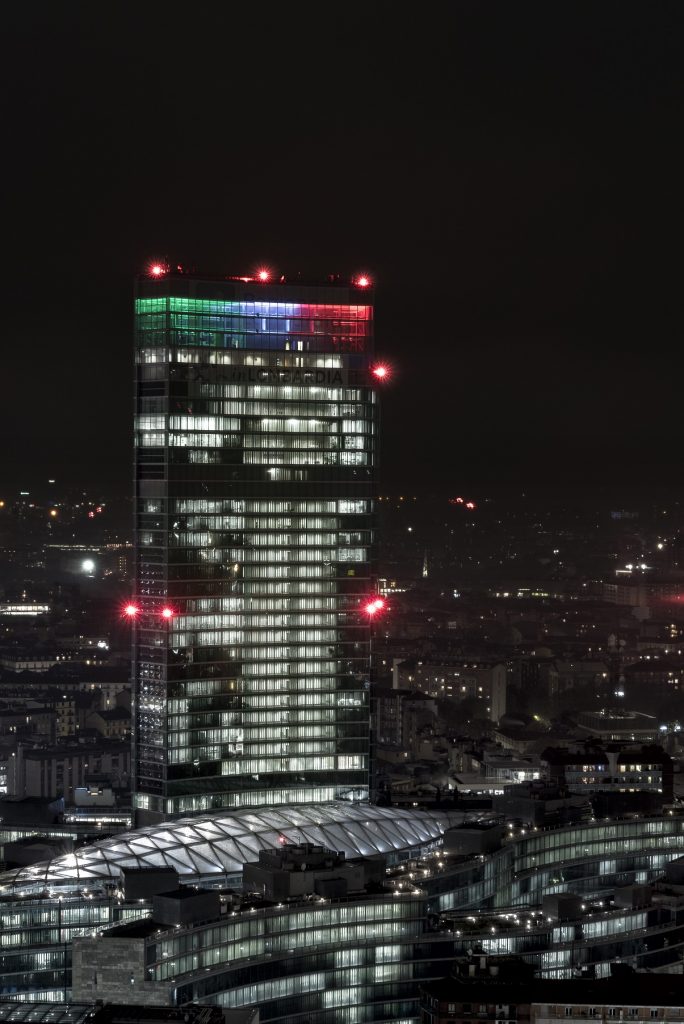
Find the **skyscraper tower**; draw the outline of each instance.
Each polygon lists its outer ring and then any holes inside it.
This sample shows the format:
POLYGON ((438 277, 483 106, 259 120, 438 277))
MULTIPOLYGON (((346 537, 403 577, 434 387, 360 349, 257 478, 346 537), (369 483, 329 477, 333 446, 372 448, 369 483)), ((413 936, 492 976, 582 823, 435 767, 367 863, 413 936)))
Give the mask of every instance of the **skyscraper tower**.
POLYGON ((362 608, 370 592, 378 386, 385 369, 373 365, 373 309, 369 279, 313 285, 272 281, 267 271, 245 278, 212 278, 156 265, 138 279, 135 303, 136 369, 135 490, 137 594, 127 609, 134 621, 134 790, 139 824, 182 813, 368 796, 369 748, 369 622, 362 608))

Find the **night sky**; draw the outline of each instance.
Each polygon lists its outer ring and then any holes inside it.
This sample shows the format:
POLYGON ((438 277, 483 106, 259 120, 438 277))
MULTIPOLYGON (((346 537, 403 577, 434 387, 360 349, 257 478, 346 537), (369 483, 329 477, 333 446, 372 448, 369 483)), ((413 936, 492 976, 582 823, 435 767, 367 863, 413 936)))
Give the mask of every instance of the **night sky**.
POLYGON ((133 275, 155 257, 224 273, 245 273, 264 261, 285 274, 321 275, 368 270, 377 282, 377 346, 396 370, 384 400, 382 488, 412 491, 516 489, 682 488, 682 85, 684 6, 681 2, 479 2, 242 5, 202 1, 194 4, 41 4, 7 7, 3 14, 4 323, 2 421, 5 490, 45 476, 125 494, 130 490, 132 394, 131 296, 133 275))

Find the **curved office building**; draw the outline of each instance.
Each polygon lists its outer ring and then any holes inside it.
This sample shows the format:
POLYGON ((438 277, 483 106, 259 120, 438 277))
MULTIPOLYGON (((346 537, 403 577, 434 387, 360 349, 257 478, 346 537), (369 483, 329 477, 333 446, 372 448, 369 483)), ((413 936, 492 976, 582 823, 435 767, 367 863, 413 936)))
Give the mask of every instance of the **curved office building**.
MULTIPOLYGON (((395 865, 390 865, 382 884, 332 898, 303 895, 280 903, 231 891, 222 893, 220 913, 169 925, 153 918, 152 900, 126 900, 119 889, 118 871, 126 860, 119 846, 122 838, 98 844, 99 851, 120 849, 99 877, 85 876, 78 891, 70 880, 60 885, 59 874, 41 869, 47 883, 39 895, 39 871, 27 877, 27 870, 5 877, 0 903, 4 996, 34 1001, 71 999, 71 941, 76 938, 79 963, 85 964, 74 992, 75 999, 101 998, 106 965, 126 964, 120 981, 132 999, 130 985, 137 984, 136 1000, 179 1004, 190 1000, 236 1007, 258 1004, 262 1021, 292 1024, 296 1015, 305 1014, 311 1024, 341 1024, 352 1019, 361 1021, 414 1021, 418 1018, 418 984, 448 974, 450 960, 461 951, 477 944, 489 952, 518 952, 534 962, 545 975, 569 977, 578 966, 593 965, 598 974, 618 956, 642 968, 671 970, 680 964, 684 908, 676 890, 661 889, 648 907, 609 906, 612 890, 626 885, 644 885, 661 876, 668 863, 684 855, 684 816, 666 816, 606 821, 522 834, 522 831, 505 839, 501 848, 487 855, 450 855, 438 846, 440 830, 447 827, 439 815, 396 812, 392 808, 345 807, 346 818, 313 821, 322 808, 280 809, 283 819, 266 821, 272 812, 193 819, 194 829, 212 821, 238 821, 256 844, 242 860, 256 860, 255 850, 274 845, 273 837, 285 836, 293 843, 313 842, 346 850, 351 858, 368 849, 390 851, 395 865), (592 907, 578 922, 550 922, 533 913, 545 896, 575 891, 590 899, 608 897, 606 908, 592 907), (301 812, 311 816, 308 835, 302 818, 287 824, 284 819, 301 812)), ((165 831, 174 839, 166 849, 175 851, 188 822, 174 822, 165 831)), ((162 836, 163 828, 129 834, 127 843, 146 841, 154 852, 151 835, 162 836)), ((233 869, 223 860, 212 877, 220 884, 233 869)), ((145 861, 144 842, 127 863, 138 868, 145 861)), ((184 880, 198 884, 200 869, 185 872, 184 880)), ((198 842, 198 834, 188 832, 188 845, 198 842)))

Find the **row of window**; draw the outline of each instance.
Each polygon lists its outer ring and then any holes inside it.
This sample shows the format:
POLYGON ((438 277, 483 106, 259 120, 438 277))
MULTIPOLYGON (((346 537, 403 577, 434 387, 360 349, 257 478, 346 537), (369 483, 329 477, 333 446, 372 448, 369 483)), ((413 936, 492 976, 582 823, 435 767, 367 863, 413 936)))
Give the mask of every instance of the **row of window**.
POLYGON ((172 448, 242 449, 246 451, 252 449, 304 451, 336 451, 340 449, 358 451, 370 450, 370 442, 362 436, 352 436, 338 437, 336 433, 325 433, 320 436, 311 436, 301 433, 289 437, 274 434, 266 436, 217 433, 204 433, 190 432, 182 434, 142 431, 135 436, 135 446, 146 448, 163 448, 167 445, 172 448))
MULTIPOLYGON (((266 549, 198 547, 189 549, 189 553, 193 553, 199 562, 235 565, 238 570, 243 566, 247 572, 251 565, 273 564, 273 575, 299 577, 309 577, 321 575, 330 575, 333 562, 368 562, 368 552, 366 548, 357 547, 321 548, 297 547, 292 545, 281 549, 276 548, 266 549), (303 563, 313 563, 309 567, 303 563), (288 563, 279 566, 276 563, 288 563)), ((147 531, 142 531, 139 535, 139 544, 143 546, 155 546, 161 548, 165 546, 161 537, 147 531)))
MULTIPOLYGON (((265 417, 329 418, 338 419, 344 417, 351 418, 361 416, 369 417, 371 413, 368 401, 327 403, 321 398, 304 401, 265 400, 259 399, 244 400, 195 397, 195 392, 201 395, 209 385, 202 385, 192 389, 193 394, 181 399, 171 399, 179 409, 182 402, 185 407, 192 402, 192 415, 216 414, 234 416, 265 417)), ((160 396, 154 397, 140 397, 140 415, 162 415, 166 407, 167 398, 160 396)), ((140 429, 151 429, 141 425, 140 429)))
POLYGON ((292 628, 296 627, 335 626, 339 624, 340 614, 311 611, 303 614, 292 612, 281 614, 260 614, 256 613, 238 614, 198 614, 177 616, 174 626, 179 630, 203 630, 223 627, 234 628, 259 628, 282 627, 292 628))
MULTIPOLYGON (((177 498, 172 503, 172 513, 247 514, 263 515, 284 513, 298 515, 326 513, 331 514, 365 514, 371 512, 371 501, 362 499, 340 498, 333 500, 269 499, 270 500, 246 499, 177 498)), ((163 509, 163 499, 143 499, 142 512, 161 513, 163 509)))
MULTIPOLYGON (((323 927, 312 926, 311 917, 300 930, 293 926, 282 935, 272 935, 268 940, 263 937, 237 939, 215 946, 199 950, 193 954, 179 955, 172 952, 164 953, 154 966, 153 975, 156 982, 176 978, 185 973, 195 972, 201 967, 213 967, 219 964, 229 964, 235 960, 264 955, 267 941, 270 952, 281 952, 289 950, 313 948, 354 943, 366 943, 373 940, 404 937, 417 934, 420 928, 420 922, 408 920, 393 920, 389 914, 390 907, 384 903, 380 906, 385 912, 381 920, 370 918, 361 923, 323 927)), ((284 986, 292 987, 292 979, 283 978, 264 984, 268 986, 275 985, 282 990, 284 986)), ((339 1001, 340 994, 351 990, 337 989, 328 1005, 343 1005, 350 1000, 339 1001)), ((400 965, 385 965, 391 969, 397 969, 400 965)), ((241 990, 232 988, 231 992, 237 995, 241 990)), ((352 990, 355 1003, 357 990, 352 990)), ((167 944, 161 943, 162 949, 167 944)))
POLYGON ((371 323, 365 318, 359 318, 345 314, 325 317, 308 317, 290 313, 280 313, 269 310, 267 314, 253 309, 247 312, 234 306, 230 309, 220 312, 148 312, 137 317, 135 327, 137 331, 164 330, 168 328, 186 331, 215 331, 246 332, 260 334, 342 335, 366 337, 371 334, 371 323))
POLYGON ((235 809, 261 807, 273 807, 286 804, 327 802, 338 798, 342 795, 336 786, 324 785, 318 786, 305 785, 297 787, 291 786, 276 787, 266 790, 229 791, 223 794, 199 794, 163 799, 148 793, 140 792, 134 795, 132 799, 135 807, 146 810, 158 810, 169 814, 201 812, 223 808, 235 809))
POLYGON ((196 298, 176 296, 156 297, 138 297, 135 301, 135 315, 140 315, 167 312, 175 313, 223 315, 237 313, 242 315, 265 316, 284 318, 295 316, 314 317, 321 319, 342 319, 367 321, 372 319, 373 307, 366 304, 314 303, 263 301, 241 299, 237 300, 196 298))
MULTIPOLYGON (((313 401, 358 403, 375 401, 374 393, 365 389, 350 387, 325 386, 316 384, 301 385, 297 383, 238 383, 218 381, 212 382, 202 380, 199 376, 200 370, 187 370, 192 378, 190 384, 193 391, 196 387, 199 394, 205 397, 225 400, 302 401, 309 403, 313 401)), ((169 371, 164 366, 152 367, 146 377, 164 381, 169 371)), ((231 357, 220 353, 212 353, 204 358, 208 364, 230 362, 231 357)))
MULTIPOLYGON (((244 438, 245 447, 256 445, 265 440, 269 444, 284 444, 288 435, 327 433, 340 430, 345 434, 370 434, 374 431, 372 421, 358 416, 359 409, 354 417, 331 418, 295 418, 290 411, 283 417, 268 416, 244 418, 244 428, 247 432, 244 438), (249 430, 258 431, 253 436, 249 434, 249 430)), ((243 428, 243 420, 237 417, 224 415, 180 415, 147 414, 136 417, 136 430, 143 432, 183 431, 191 438, 199 438, 195 443, 200 445, 205 443, 201 438, 208 437, 207 444, 213 444, 213 435, 219 432, 235 432, 238 439, 243 428)))
MULTIPOLYGON (((348 520, 337 516, 286 515, 280 516, 229 515, 193 514, 176 514, 168 517, 170 527, 175 529, 225 531, 240 532, 249 531, 249 540, 253 542, 261 536, 264 531, 275 530, 280 537, 282 531, 299 532, 348 530, 350 524, 348 520)), ((139 524, 141 528, 161 529, 165 527, 166 516, 159 514, 140 513, 139 524)))
MULTIPOLYGON (((342 373, 346 369, 343 357, 365 363, 361 345, 353 346, 360 354, 347 353, 324 355, 324 353, 339 353, 348 338, 332 337, 289 341, 281 336, 263 337, 263 344, 254 344, 254 339, 246 334, 234 336, 213 334, 204 338, 173 330, 150 331, 137 337, 136 363, 140 366, 143 380, 154 379, 154 375, 143 372, 156 366, 165 371, 165 364, 233 367, 233 375, 248 375, 250 370, 260 369, 272 379, 273 374, 282 373, 281 381, 288 384, 293 378, 299 383, 302 374, 311 374, 310 384, 343 382, 342 373), (320 379, 314 375, 318 371, 335 370, 332 380, 324 374, 320 379), (297 352, 297 356, 283 355, 289 352, 297 352), (272 357, 277 351, 276 366, 272 357)), ((263 376, 257 379, 260 384, 264 380, 263 376)), ((162 371, 161 380, 167 374, 162 371)))
MULTIPOLYGON (((332 585, 328 591, 334 596, 322 596, 321 592, 324 588, 317 584, 304 584, 310 596, 302 597, 265 597, 201 598, 186 600, 185 605, 186 613, 233 612, 246 613, 250 615, 261 612, 282 611, 312 611, 327 610, 334 611, 348 607, 353 608, 357 606, 358 596, 351 594, 335 594, 332 585)), ((306 591, 298 588, 295 592, 300 594, 306 591)))

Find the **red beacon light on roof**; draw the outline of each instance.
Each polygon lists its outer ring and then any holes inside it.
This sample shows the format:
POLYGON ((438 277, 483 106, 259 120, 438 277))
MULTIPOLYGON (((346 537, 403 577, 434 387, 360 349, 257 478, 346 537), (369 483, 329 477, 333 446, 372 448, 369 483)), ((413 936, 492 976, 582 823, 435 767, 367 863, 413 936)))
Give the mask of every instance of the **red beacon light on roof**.
POLYGON ((362 288, 367 288, 371 286, 371 280, 369 276, 364 274, 360 274, 362 275, 357 276, 354 282, 357 287, 362 288))
POLYGON ((139 613, 140 609, 135 603, 130 603, 125 606, 124 610, 124 614, 131 619, 135 618, 139 613))
POLYGON ((166 605, 161 611, 161 615, 166 621, 170 620, 175 615, 174 609, 166 605))
POLYGON ((375 378, 380 381, 386 380, 389 375, 389 367, 385 364, 378 364, 372 367, 372 373, 375 378))
POLYGON ((381 598, 377 598, 365 604, 365 612, 372 617, 385 608, 385 600, 381 598))
POLYGON ((160 277, 164 275, 166 269, 163 264, 159 263, 154 263, 150 265, 149 272, 151 276, 156 277, 160 277))
POLYGON ((260 282, 264 283, 268 282, 271 278, 271 271, 267 268, 262 268, 257 271, 257 278, 260 282))

